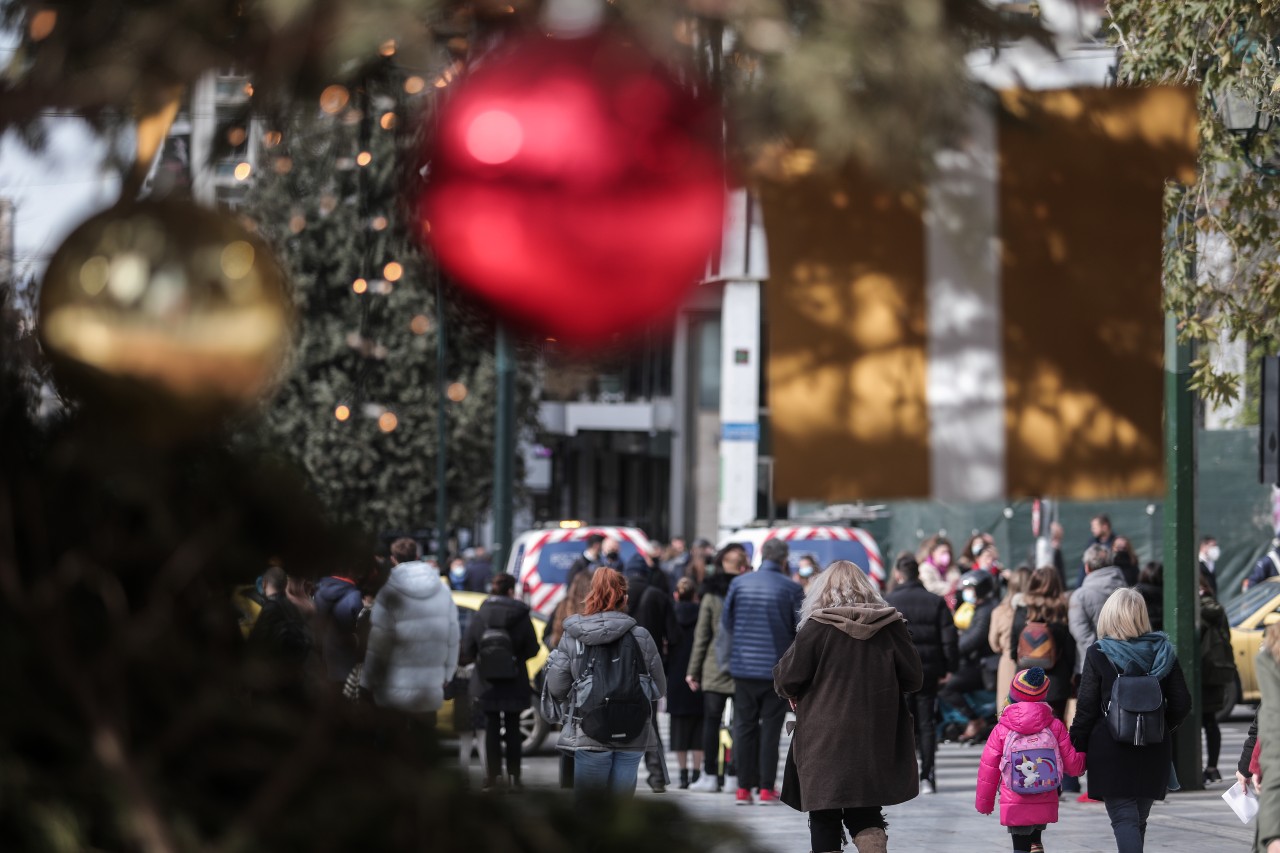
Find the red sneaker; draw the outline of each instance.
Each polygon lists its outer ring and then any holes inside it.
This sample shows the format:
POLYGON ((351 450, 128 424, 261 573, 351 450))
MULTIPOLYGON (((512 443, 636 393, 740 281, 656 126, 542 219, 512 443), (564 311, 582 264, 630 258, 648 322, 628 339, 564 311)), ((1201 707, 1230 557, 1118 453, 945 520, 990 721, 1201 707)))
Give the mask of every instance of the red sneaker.
POLYGON ((754 799, 750 789, 738 788, 736 794, 736 805, 743 806, 749 806, 754 804, 754 799))
POLYGON ((769 805, 778 804, 780 800, 778 792, 772 789, 760 789, 759 794, 759 800, 761 805, 769 805))
POLYGON ((1100 803, 1103 801, 1090 798, 1087 793, 1081 793, 1077 798, 1076 802, 1083 803, 1100 803))

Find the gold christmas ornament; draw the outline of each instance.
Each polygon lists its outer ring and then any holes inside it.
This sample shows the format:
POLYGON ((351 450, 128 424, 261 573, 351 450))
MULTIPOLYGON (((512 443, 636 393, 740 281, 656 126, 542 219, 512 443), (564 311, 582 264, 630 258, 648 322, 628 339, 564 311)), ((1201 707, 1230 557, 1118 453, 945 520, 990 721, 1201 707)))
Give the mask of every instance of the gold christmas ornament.
POLYGON ((268 390, 276 378, 289 343, 293 312, 283 276, 267 246, 229 215, 186 202, 149 200, 118 205, 83 222, 52 255, 40 294, 40 335, 61 386, 88 402, 108 402, 125 409, 169 404, 191 415, 220 415, 248 407, 268 390))

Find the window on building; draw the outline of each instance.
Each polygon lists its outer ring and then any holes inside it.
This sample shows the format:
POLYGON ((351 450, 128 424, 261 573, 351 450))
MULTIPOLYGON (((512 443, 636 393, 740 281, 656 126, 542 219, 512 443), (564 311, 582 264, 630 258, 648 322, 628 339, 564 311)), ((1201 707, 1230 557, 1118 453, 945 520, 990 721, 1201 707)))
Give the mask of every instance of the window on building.
POLYGON ((699 322, 696 335, 697 393, 698 405, 700 409, 718 409, 720 402, 721 374, 721 320, 715 316, 709 316, 699 322))

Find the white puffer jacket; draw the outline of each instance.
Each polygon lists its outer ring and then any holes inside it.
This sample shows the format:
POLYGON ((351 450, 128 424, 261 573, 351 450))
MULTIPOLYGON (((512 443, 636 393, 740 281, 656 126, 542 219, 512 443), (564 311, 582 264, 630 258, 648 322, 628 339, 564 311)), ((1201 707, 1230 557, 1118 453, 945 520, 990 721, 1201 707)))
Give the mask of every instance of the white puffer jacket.
POLYGON ((377 705, 411 713, 438 711, 444 702, 443 689, 457 667, 460 635, 457 611, 449 591, 436 570, 419 561, 395 565, 386 584, 377 594, 371 615, 370 631, 360 685, 370 690, 377 705))

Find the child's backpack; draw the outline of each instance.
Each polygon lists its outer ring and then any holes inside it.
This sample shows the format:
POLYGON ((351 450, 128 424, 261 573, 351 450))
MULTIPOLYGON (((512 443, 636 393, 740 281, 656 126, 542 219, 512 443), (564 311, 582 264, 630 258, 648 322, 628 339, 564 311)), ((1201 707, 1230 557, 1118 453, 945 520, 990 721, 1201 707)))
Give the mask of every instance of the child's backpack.
POLYGON ((519 667, 515 655, 513 642, 509 632, 503 629, 490 627, 484 631, 479 640, 475 671, 484 681, 500 681, 516 679, 519 675, 519 667))
POLYGON ((629 631, 614 642, 586 647, 583 667, 579 681, 587 690, 577 709, 583 733, 599 743, 607 745, 629 743, 639 737, 649 725, 652 710, 651 701, 645 692, 641 677, 645 670, 638 644, 629 631))
POLYGON ((1103 708, 1111 735, 1119 743, 1136 746, 1142 746, 1162 743, 1165 736, 1165 700, 1159 679, 1151 675, 1125 675, 1117 668, 1118 675, 1113 684, 1109 703, 1103 708))
POLYGON ((1061 782, 1061 757, 1056 736, 1047 728, 1034 733, 1011 732, 1005 741, 1001 767, 1008 789, 1019 795, 1055 793, 1061 782))
POLYGON ((1039 667, 1046 671, 1053 669, 1057 661, 1056 643, 1049 625, 1044 622, 1027 622, 1019 636, 1016 650, 1018 670, 1039 667))

